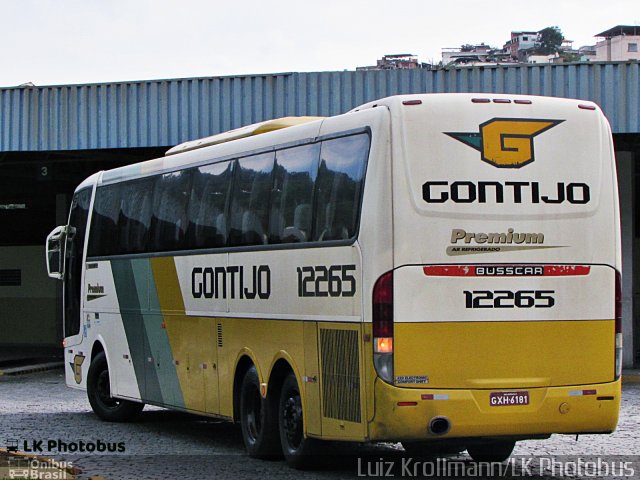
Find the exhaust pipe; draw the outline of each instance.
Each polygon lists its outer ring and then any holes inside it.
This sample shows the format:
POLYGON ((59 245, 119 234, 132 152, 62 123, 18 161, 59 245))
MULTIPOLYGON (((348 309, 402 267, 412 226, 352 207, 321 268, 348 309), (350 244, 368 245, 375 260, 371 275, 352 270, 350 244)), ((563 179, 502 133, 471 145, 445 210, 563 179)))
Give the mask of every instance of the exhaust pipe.
POLYGON ((428 428, 429 433, 436 435, 443 435, 449 432, 451 428, 451 423, 447 417, 441 416, 436 416, 429 421, 428 428))

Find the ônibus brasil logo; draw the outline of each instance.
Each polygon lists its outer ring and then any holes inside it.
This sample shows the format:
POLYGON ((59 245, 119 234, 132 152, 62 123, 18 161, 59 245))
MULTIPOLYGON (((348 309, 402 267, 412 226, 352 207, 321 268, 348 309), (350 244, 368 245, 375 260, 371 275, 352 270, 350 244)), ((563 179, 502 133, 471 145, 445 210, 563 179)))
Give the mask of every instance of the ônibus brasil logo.
POLYGON ((481 152, 482 160, 498 168, 520 168, 534 161, 534 151, 533 138, 563 122, 565 120, 532 119, 494 118, 479 126, 479 132, 443 132, 447 135, 481 152))

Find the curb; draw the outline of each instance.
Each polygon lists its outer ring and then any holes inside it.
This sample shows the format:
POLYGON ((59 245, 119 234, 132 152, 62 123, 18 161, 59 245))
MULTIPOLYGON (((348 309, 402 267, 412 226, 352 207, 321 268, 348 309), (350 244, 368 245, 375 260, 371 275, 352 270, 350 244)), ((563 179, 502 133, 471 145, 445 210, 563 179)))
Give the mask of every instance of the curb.
POLYGON ((32 365, 2 369, 0 369, 0 376, 11 376, 31 373, 50 370, 61 368, 64 366, 64 362, 60 361, 50 362, 32 365))
POLYGON ((625 384, 639 384, 640 382, 640 372, 634 372, 630 373, 623 373, 622 376, 622 383, 625 384))

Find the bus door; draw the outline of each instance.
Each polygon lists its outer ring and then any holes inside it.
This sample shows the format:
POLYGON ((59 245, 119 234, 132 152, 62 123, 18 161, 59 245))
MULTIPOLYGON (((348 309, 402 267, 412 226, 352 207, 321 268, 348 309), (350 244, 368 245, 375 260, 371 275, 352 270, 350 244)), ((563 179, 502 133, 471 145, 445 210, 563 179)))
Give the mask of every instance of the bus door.
POLYGON ((63 301, 64 309, 64 337, 66 341, 65 346, 71 346, 80 343, 82 338, 81 325, 81 312, 82 276, 83 254, 88 214, 91 197, 91 187, 75 193, 72 201, 67 229, 66 242, 64 253, 63 301))

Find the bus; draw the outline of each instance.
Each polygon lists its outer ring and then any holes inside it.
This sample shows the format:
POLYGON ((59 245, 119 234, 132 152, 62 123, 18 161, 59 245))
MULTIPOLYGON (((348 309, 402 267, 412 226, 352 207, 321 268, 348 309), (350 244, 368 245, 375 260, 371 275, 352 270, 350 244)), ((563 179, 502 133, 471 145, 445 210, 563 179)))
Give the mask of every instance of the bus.
POLYGON ((46 241, 49 275, 63 281, 66 384, 86 391, 93 411, 104 421, 130 421, 147 404, 239 422, 247 452, 256 458, 283 456, 293 468, 308 465, 325 440, 401 443, 409 455, 468 452, 474 460, 505 461, 519 440, 548 438, 552 434, 610 433, 616 428, 621 398, 621 255, 617 182, 610 126, 598 105, 582 100, 499 94, 414 94, 379 99, 332 118, 289 117, 256 124, 175 146, 164 157, 94 174, 76 188, 67 225, 55 228, 46 241))

